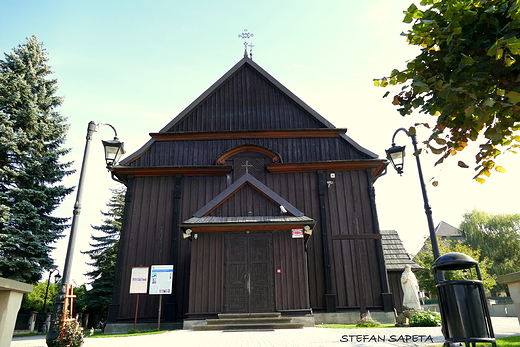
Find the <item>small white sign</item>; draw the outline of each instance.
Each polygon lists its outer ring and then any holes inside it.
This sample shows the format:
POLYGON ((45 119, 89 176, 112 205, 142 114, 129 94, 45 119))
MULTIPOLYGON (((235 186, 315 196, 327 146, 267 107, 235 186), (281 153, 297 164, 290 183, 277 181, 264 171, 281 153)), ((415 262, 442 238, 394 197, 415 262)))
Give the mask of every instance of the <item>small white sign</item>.
POLYGON ((303 229, 292 229, 292 238, 302 238, 304 237, 304 233, 303 229))
POLYGON ((129 294, 134 294, 147 293, 148 281, 148 273, 149 267, 134 267, 132 268, 130 288, 129 294))
POLYGON ((151 277, 149 291, 149 295, 160 294, 172 294, 173 269, 173 265, 152 265, 151 270, 151 277))

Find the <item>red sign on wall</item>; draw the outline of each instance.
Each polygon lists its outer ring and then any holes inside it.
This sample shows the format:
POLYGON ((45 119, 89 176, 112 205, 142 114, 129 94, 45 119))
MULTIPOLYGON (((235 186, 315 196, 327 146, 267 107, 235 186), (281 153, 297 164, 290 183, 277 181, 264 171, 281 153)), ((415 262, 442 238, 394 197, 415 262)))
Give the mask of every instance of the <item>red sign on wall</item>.
POLYGON ((303 229, 292 229, 292 238, 302 238, 304 237, 304 233, 303 229))

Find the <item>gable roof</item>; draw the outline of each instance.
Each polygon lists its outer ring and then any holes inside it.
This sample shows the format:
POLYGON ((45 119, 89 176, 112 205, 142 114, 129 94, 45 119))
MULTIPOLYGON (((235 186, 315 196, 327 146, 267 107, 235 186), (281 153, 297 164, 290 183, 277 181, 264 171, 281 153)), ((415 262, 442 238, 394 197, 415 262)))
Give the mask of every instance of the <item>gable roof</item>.
POLYGON ((245 174, 223 191, 198 211, 194 213, 193 217, 201 217, 206 216, 213 210, 243 187, 244 185, 249 184, 269 199, 280 206, 283 206, 287 211, 287 212, 296 217, 302 217, 304 214, 291 204, 248 173, 245 174))
POLYGON ((435 231, 436 235, 442 237, 447 238, 445 237, 457 238, 461 238, 462 236, 460 230, 447 223, 443 221, 442 221, 436 226, 435 231))
POLYGON ((412 270, 416 270, 415 271, 423 269, 422 267, 418 265, 411 259, 404 246, 399 236, 397 231, 393 230, 380 230, 382 237, 382 245, 385 262, 387 271, 403 271, 405 265, 411 265, 412 270))
POLYGON ((314 225, 315 221, 311 218, 306 216, 295 207, 248 173, 245 173, 241 178, 236 181, 199 210, 193 214, 193 217, 186 220, 179 225, 183 228, 188 228, 221 225, 231 226, 242 225, 287 225, 291 226, 307 224, 314 225), (276 216, 241 216, 237 217, 231 216, 209 216, 210 213, 227 200, 246 185, 249 185, 273 202, 287 211, 284 215, 276 216))
MULTIPOLYGON (((196 99, 177 116, 161 129, 159 133, 194 131, 210 131, 241 130, 252 130, 283 129, 287 128, 296 129, 300 127, 305 129, 328 128, 335 128, 333 124, 328 121, 299 98, 263 69, 251 59, 244 57, 202 94, 196 99), (203 118, 210 112, 221 112, 224 108, 218 103, 223 102, 215 96, 222 88, 227 88, 237 93, 245 93, 235 100, 234 113, 225 114, 227 121, 235 128, 231 129, 211 129, 211 127, 219 127, 220 122, 210 122, 203 118), (270 109, 282 108, 281 106, 287 109, 288 114, 292 115, 294 119, 285 116, 281 117, 273 114, 269 124, 258 122, 251 115, 257 113, 265 114, 270 109), (266 96, 258 96, 258 93, 249 90, 249 86, 252 79, 269 89, 271 94, 266 96), (241 115, 240 121, 233 119, 236 113, 241 115), (268 102, 261 98, 269 98, 268 102)), ((119 165, 127 165, 146 151, 157 140, 153 137, 141 148, 121 161, 119 165)), ((345 134, 340 134, 342 138, 358 151, 372 159, 377 158, 376 154, 362 147, 345 134)))

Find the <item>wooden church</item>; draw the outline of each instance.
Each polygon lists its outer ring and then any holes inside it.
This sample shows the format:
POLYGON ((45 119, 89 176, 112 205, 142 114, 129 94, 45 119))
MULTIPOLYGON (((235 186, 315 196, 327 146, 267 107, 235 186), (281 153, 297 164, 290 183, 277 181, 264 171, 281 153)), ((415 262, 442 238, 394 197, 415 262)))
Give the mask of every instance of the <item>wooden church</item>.
MULTIPOLYGON (((127 183, 125 214, 121 235, 113 300, 109 310, 108 325, 133 322, 136 308, 136 294, 129 294, 132 267, 170 264, 174 266, 172 294, 162 296, 161 322, 185 322, 217 317, 221 313, 276 312, 286 316, 311 318, 313 322, 358 321, 361 313, 368 310, 380 320, 393 319, 393 300, 389 287, 377 217, 373 183, 385 169, 387 162, 358 144, 346 134, 346 129, 336 128, 286 88, 251 59, 246 56, 159 132, 150 134, 150 139, 141 149, 127 157, 113 168, 113 174, 127 183)), ((158 322, 159 296, 143 294, 140 298, 138 322, 158 322)))

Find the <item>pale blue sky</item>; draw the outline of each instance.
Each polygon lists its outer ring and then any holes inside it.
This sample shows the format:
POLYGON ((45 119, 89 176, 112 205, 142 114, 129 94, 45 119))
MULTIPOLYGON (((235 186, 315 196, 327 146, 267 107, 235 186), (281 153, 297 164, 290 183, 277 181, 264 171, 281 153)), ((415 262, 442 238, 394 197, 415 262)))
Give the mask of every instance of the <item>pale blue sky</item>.
MULTIPOLYGON (((243 41, 237 37, 246 28, 253 33, 253 59, 295 94, 335 125, 348 128, 348 134, 356 141, 381 157, 390 145, 392 134, 399 127, 407 127, 418 121, 435 121, 430 117, 400 117, 389 99, 380 98, 386 90, 373 87, 372 78, 387 75, 394 68, 402 68, 406 60, 414 57, 418 49, 407 45, 400 33, 408 27, 402 23, 402 12, 412 2, 408 0, 384 0, 362 1, 343 0, 185 1, 98 1, 21 0, 6 2, 2 7, 3 14, 0 23, 0 52, 7 52, 35 33, 44 44, 59 85, 59 94, 66 98, 60 111, 71 125, 67 146, 73 148, 69 160, 75 160, 79 170, 87 123, 91 120, 114 124, 129 153, 135 151, 148 140, 148 133, 157 132, 243 57, 243 41)), ((476 208, 495 213, 517 213, 513 203, 520 190, 515 180, 520 173, 517 156, 503 164, 510 170, 504 175, 497 174, 483 186, 470 180, 474 172, 456 169, 456 160, 441 168, 432 168, 433 159, 425 156, 423 162, 426 180, 438 175, 441 181, 439 187, 428 186, 435 224, 443 220, 457 227, 462 213, 476 208)), ((393 170, 376 182, 377 204, 381 229, 397 229, 410 252, 415 252, 428 232, 415 164, 409 156, 401 178, 393 170)), ((111 195, 107 188, 116 186, 104 169, 100 140, 113 137, 111 128, 105 127, 94 135, 90 158, 72 276, 78 284, 83 283, 84 262, 89 260, 77 252, 87 249, 91 230, 89 224, 100 224, 100 212, 111 195)), ((71 217, 75 192, 56 213, 71 217)), ((63 241, 55 255, 58 266, 62 269, 67 240, 63 241)), ((67 180, 67 185, 77 185, 79 175, 75 174, 67 180)), ((411 146, 410 140, 401 134, 396 142, 411 146)), ((471 155, 463 159, 471 163, 471 155)))

